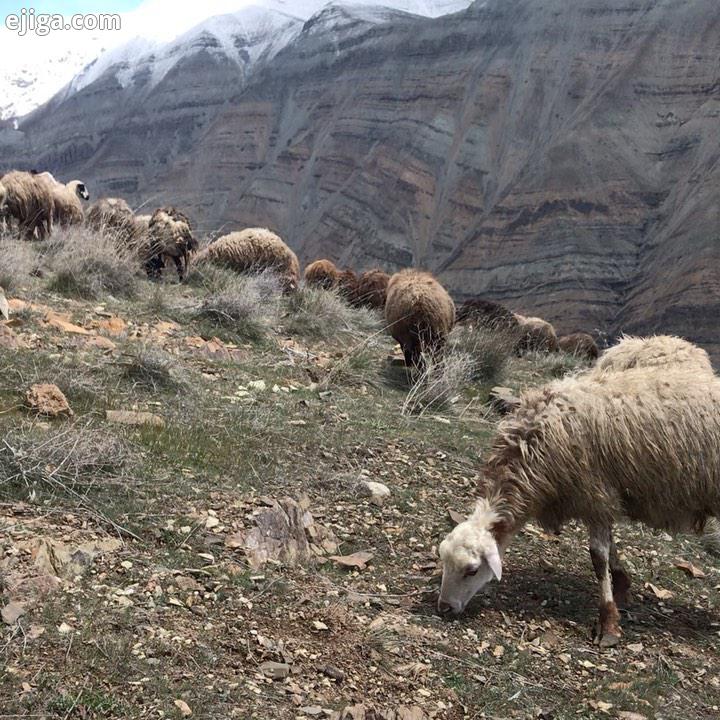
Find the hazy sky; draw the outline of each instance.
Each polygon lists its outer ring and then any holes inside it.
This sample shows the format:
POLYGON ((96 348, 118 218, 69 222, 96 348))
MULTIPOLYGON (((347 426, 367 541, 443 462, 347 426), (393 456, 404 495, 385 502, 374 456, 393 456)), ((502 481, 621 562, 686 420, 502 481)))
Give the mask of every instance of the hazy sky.
POLYGON ((110 1, 84 0, 24 0, 0 0, 0 16, 5 17, 9 14, 18 14, 21 8, 32 8, 38 13, 56 13, 70 15, 77 13, 120 13, 134 8, 142 4, 142 0, 114 0, 110 1))

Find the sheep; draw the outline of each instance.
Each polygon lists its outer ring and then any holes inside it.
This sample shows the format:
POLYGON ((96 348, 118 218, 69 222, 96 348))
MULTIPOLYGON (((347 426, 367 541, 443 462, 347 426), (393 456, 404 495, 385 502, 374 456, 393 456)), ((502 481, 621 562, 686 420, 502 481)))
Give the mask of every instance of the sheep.
POLYGON ((687 341, 674 336, 660 335, 646 338, 627 336, 623 336, 618 344, 606 350, 600 357, 594 368, 594 372, 621 371, 638 367, 665 367, 681 365, 694 368, 697 372, 713 374, 712 364, 706 351, 687 341))
POLYGON ((407 367, 422 369, 422 352, 438 354, 442 349, 455 322, 455 305, 447 292, 431 274, 408 268, 392 276, 387 287, 387 300, 385 304, 385 318, 390 334, 401 345, 407 367))
POLYGON ((529 351, 556 352, 558 348, 557 336, 554 328, 549 322, 537 317, 528 317, 518 314, 514 314, 519 324, 519 329, 522 336, 516 347, 516 352, 519 354, 529 351))
POLYGON ((558 340, 558 348, 565 353, 589 360, 596 360, 599 355, 599 349, 592 336, 587 333, 579 332, 561 336, 558 340))
POLYGON ((2 215, 7 220, 16 220, 21 234, 26 240, 31 240, 36 237, 40 240, 45 240, 52 226, 52 219, 54 203, 49 184, 45 181, 34 176, 30 173, 22 171, 11 171, 0 178, 2 185, 2 215))
POLYGON ((501 424, 484 469, 485 497, 477 502, 474 514, 460 524, 444 539, 439 548, 443 571, 438 611, 459 613, 489 580, 502 577, 502 557, 512 538, 534 517, 547 531, 557 531, 569 520, 581 520, 589 529, 591 561, 600 584, 599 632, 595 640, 604 648, 618 643, 621 634, 617 606, 626 602, 631 580, 620 562, 612 536, 612 523, 623 516, 671 532, 702 529, 708 517, 720 514, 720 380, 708 375, 699 375, 692 369, 679 366, 577 375, 525 393, 515 414, 501 424))
POLYGON ((84 214, 81 200, 89 200, 90 196, 85 184, 77 179, 66 184, 58 183, 49 173, 37 175, 38 180, 47 182, 53 200, 52 223, 64 227, 76 224, 81 224, 84 220, 84 214))
POLYGON ((240 273, 257 273, 267 270, 272 270, 280 276, 284 291, 289 292, 296 290, 298 286, 300 273, 298 259, 294 252, 284 243, 280 237, 268 229, 262 228, 251 228, 238 232, 234 232, 224 236, 207 246, 197 256, 197 262, 210 262, 223 266, 240 273))
POLYGON ((374 269, 365 272, 358 278, 357 291, 355 303, 360 306, 377 309, 382 309, 385 305, 389 280, 390 276, 384 272, 378 269, 374 269))
POLYGON ((108 231, 123 245, 129 242, 136 236, 136 219, 131 208, 125 200, 120 198, 102 198, 88 207, 85 213, 85 220, 88 227, 97 232, 108 231))
POLYGON ((342 297, 351 305, 357 304, 358 284, 358 278, 355 272, 351 269, 346 269, 339 272, 338 275, 337 287, 339 295, 342 297))
POLYGON ((330 261, 325 259, 315 261, 306 267, 304 274, 305 284, 310 287, 315 287, 327 290, 332 290, 337 286, 339 277, 339 272, 336 266, 330 261))
MULTIPOLYGON (((191 223, 188 217, 173 207, 157 208, 150 218, 145 236, 138 237, 138 247, 148 276, 154 278, 160 277, 167 258, 172 258, 175 264, 180 281, 186 276, 190 256, 199 246, 194 236, 191 223)), ((135 227, 140 233, 143 226, 139 224, 135 227)))
POLYGON ((7 228, 7 191, 2 183, 0 179, 0 232, 5 232, 7 228))
POLYGON ((480 298, 471 298, 464 301, 461 306, 457 309, 456 316, 457 323, 472 323, 493 330, 517 330, 520 326, 518 318, 509 310, 500 304, 480 298))

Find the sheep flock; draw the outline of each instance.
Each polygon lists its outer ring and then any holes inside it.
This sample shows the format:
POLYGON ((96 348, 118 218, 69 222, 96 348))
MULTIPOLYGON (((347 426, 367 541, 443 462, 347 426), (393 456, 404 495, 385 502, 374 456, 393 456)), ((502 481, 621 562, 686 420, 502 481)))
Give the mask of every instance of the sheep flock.
POLYGON ((83 181, 62 183, 48 173, 12 171, 0 177, 0 226, 13 227, 27 241, 46 241, 57 229, 83 224, 94 231, 110 233, 117 244, 132 251, 150 278, 159 278, 171 260, 180 281, 193 269, 216 265, 239 275, 271 271, 279 277, 284 293, 293 294, 305 287, 334 293, 351 306, 368 308, 383 315, 386 330, 397 342, 412 376, 422 372, 428 363, 440 362, 455 324, 512 334, 515 354, 564 352, 582 358, 588 367, 567 377, 523 393, 515 410, 502 421, 478 477, 479 497, 472 513, 449 533, 439 546, 442 580, 437 606, 441 615, 462 613, 478 591, 492 580, 501 581, 506 550, 528 522, 534 521, 550 532, 559 532, 566 523, 576 520, 587 527, 592 566, 599 585, 597 642, 602 648, 616 645, 622 637, 619 609, 627 603, 631 579, 621 560, 613 536, 614 523, 629 519, 668 532, 704 531, 709 520, 720 515, 720 382, 705 351, 683 339, 661 335, 648 338, 625 337, 602 353, 593 335, 580 330, 560 337, 551 323, 541 318, 515 312, 488 298, 470 297, 457 305, 436 277, 416 268, 390 273, 374 267, 360 273, 322 258, 309 263, 302 275, 298 257, 276 232, 265 228, 239 228, 201 246, 188 216, 173 206, 160 207, 149 215, 136 214, 123 198, 102 198, 85 207, 91 196, 83 181))

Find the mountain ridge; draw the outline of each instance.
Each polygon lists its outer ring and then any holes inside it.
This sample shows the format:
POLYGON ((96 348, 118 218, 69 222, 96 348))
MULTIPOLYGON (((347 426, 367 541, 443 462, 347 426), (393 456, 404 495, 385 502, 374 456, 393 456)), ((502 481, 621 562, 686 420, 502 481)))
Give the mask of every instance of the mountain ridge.
POLYGON ((343 26, 301 32, 268 61, 257 66, 248 83, 239 83, 228 68, 203 57, 161 82, 156 97, 125 113, 91 129, 100 142, 84 143, 56 126, 87 121, 104 92, 117 104, 124 91, 110 85, 90 88, 99 97, 80 97, 33 116, 23 125, 25 149, 14 153, 20 162, 33 158, 62 171, 91 180, 104 194, 125 193, 135 202, 173 200, 188 207, 205 233, 259 223, 279 230, 306 262, 320 256, 359 267, 420 265, 437 272, 458 299, 477 293, 549 318, 565 331, 673 332, 700 342, 717 355, 720 348, 720 275, 717 120, 720 94, 716 66, 720 28, 710 0, 679 5, 668 0, 581 0, 570 7, 559 0, 491 0, 434 20, 397 14, 383 23, 357 17, 343 26), (218 84, 214 91, 201 81, 210 71, 218 84))

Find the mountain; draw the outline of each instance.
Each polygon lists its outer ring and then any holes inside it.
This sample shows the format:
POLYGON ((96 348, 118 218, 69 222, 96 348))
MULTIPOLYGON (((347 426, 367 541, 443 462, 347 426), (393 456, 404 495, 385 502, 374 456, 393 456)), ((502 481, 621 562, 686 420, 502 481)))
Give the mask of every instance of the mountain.
POLYGON ((50 38, 27 38, 27 45, 23 45, 18 37, 11 34, 8 30, 0 29, 0 44, 3 48, 3 62, 0 68, 0 121, 7 121, 27 114, 49 100, 78 74, 90 62, 103 52, 105 39, 98 35, 87 37, 83 43, 61 45, 50 38))
MULTIPOLYGON (((283 33, 276 23, 285 24, 291 19, 303 22, 322 9, 328 0, 261 0, 234 13, 212 16, 189 29, 188 20, 170 0, 149 0, 135 11, 122 17, 120 30, 101 32, 56 31, 46 36, 20 35, 0 27, 0 44, 3 48, 3 65, 0 71, 0 122, 12 121, 29 113, 48 101, 70 83, 76 88, 86 86, 114 67, 132 74, 136 65, 156 65, 151 55, 158 54, 164 59, 157 62, 156 72, 161 74, 163 65, 171 66, 174 60, 193 50, 192 39, 207 33, 217 38, 221 44, 217 49, 233 56, 236 49, 230 44, 221 45, 238 34, 253 38, 256 44, 262 46, 264 37, 277 50, 293 36, 283 33)), ((428 17, 434 17, 466 9, 472 0, 387 0, 385 4, 397 10, 428 17)), ((352 0, 348 4, 359 8, 372 5, 374 0, 352 0)), ((247 57, 245 63, 257 58, 247 57)), ((198 12, 192 12, 190 17, 197 16, 198 12)))
POLYGON ((243 74, 236 58, 199 43, 156 82, 148 69, 129 77, 106 72, 69 95, 60 95, 24 120, 0 152, 8 164, 46 166, 61 176, 80 176, 101 194, 124 194, 136 205, 174 201, 188 208, 205 233, 259 223, 277 228, 306 261, 321 256, 359 267, 421 265, 437 272, 458 299, 477 293, 506 303, 515 310, 546 316, 563 331, 586 330, 678 333, 720 353, 720 134, 720 85, 716 62, 720 48, 720 20, 713 0, 487 0, 459 13, 430 18, 400 10, 333 4, 293 27, 283 48, 274 48, 243 74))

